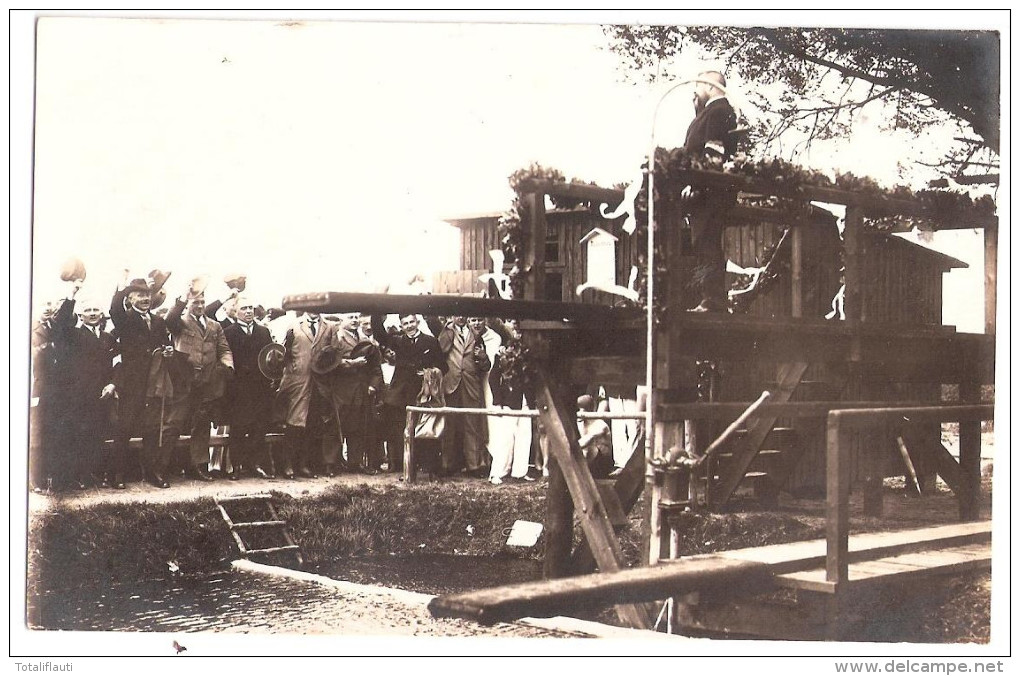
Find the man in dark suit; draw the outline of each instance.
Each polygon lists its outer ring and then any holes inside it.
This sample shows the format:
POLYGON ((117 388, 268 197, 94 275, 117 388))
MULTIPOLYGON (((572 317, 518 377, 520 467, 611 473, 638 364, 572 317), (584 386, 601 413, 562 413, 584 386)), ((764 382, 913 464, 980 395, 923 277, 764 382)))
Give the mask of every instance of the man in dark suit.
POLYGON ((53 454, 57 440, 60 412, 52 405, 56 389, 50 381, 60 378, 56 368, 53 334, 53 318, 60 305, 48 301, 43 308, 39 320, 33 324, 31 337, 32 381, 31 395, 33 400, 30 412, 30 433, 29 460, 30 482, 34 491, 41 492, 49 488, 51 476, 47 462, 53 454))
MULTIPOLYGON (((67 478, 81 488, 92 475, 100 476, 100 486, 107 487, 111 479, 115 488, 124 489, 123 479, 116 480, 116 470, 104 450, 104 441, 110 431, 111 410, 115 393, 113 360, 117 351, 117 341, 111 334, 102 330, 103 311, 97 303, 87 300, 80 305, 81 325, 76 324, 76 302, 73 297, 64 303, 54 317, 54 339, 62 356, 59 368, 69 376, 65 384, 64 398, 66 403, 63 424, 67 433, 62 435, 68 443, 64 451, 67 478)), ((75 294, 80 287, 80 281, 75 281, 75 294)))
POLYGON ((164 475, 166 468, 158 461, 161 418, 166 415, 166 379, 161 376, 160 366, 173 357, 173 349, 165 321, 151 313, 151 293, 148 281, 136 278, 113 296, 109 313, 115 327, 122 362, 115 378, 115 384, 118 395, 118 424, 115 434, 112 462, 115 483, 125 481, 128 466, 129 440, 135 435, 143 438, 143 463, 145 478, 157 487, 165 488, 170 487, 164 475))
POLYGON ((160 459, 161 467, 169 463, 179 435, 184 430, 190 430, 188 460, 184 467, 194 479, 212 482, 213 478, 208 472, 210 433, 213 403, 223 396, 227 381, 233 378, 233 357, 222 328, 218 322, 204 316, 205 304, 203 295, 189 293, 187 300, 179 297, 167 316, 166 323, 173 337, 175 354, 171 370, 172 404, 163 429, 160 459))
MULTIPOLYGON (((730 190, 695 191, 688 185, 682 193, 688 212, 688 219, 691 226, 693 251, 697 260, 693 280, 701 295, 701 301, 694 311, 703 312, 725 312, 728 305, 725 284, 725 257, 722 246, 722 236, 725 225, 726 213, 735 200, 736 194, 730 190)), ((726 81, 722 72, 706 71, 697 76, 694 102, 696 116, 688 128, 684 147, 687 152, 725 160, 735 154, 737 139, 734 133, 737 126, 736 115, 725 94, 726 81)))
MULTIPOLYGON (((372 421, 374 414, 374 397, 382 387, 381 354, 377 346, 370 341, 362 339, 358 331, 360 313, 354 312, 341 315, 337 335, 341 357, 339 368, 326 375, 326 383, 339 416, 339 427, 347 446, 347 465, 350 471, 377 474, 382 459, 372 452, 374 436, 372 421)), ((337 441, 327 437, 324 441, 322 458, 326 475, 334 475, 340 447, 337 441)))
POLYGON ((228 478, 235 480, 239 478, 243 470, 249 470, 255 475, 266 479, 275 475, 265 438, 270 423, 272 404, 274 394, 273 383, 261 373, 258 363, 259 352, 272 342, 270 331, 254 321, 255 308, 252 301, 242 296, 237 299, 235 321, 223 330, 232 355, 235 374, 233 381, 228 384, 225 406, 226 420, 230 427, 229 436, 232 470, 228 478))
POLYGON ((390 383, 383 396, 383 416, 386 421, 383 432, 388 450, 389 470, 394 471, 402 467, 403 434, 405 417, 405 406, 414 405, 422 386, 422 370, 426 368, 438 368, 445 371, 446 361, 436 338, 420 331, 417 315, 409 314, 399 316, 402 333, 388 334, 384 327, 384 314, 377 313, 372 316, 373 336, 383 348, 391 350, 394 358, 394 370, 390 383))

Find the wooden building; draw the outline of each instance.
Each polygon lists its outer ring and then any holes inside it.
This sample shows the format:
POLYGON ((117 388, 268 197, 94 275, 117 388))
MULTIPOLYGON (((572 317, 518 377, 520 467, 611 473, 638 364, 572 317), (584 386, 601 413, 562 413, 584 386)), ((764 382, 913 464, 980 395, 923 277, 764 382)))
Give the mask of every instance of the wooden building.
MULTIPOLYGON (((942 325, 943 274, 967 264, 891 234, 867 230, 863 237, 861 315, 867 321, 918 327, 934 327, 942 325)), ((815 227, 804 228, 798 240, 801 256, 798 281, 791 275, 792 244, 789 237, 776 252, 782 271, 767 292, 759 294, 746 307, 746 316, 776 319, 798 317, 821 319, 833 311, 833 300, 841 286, 841 242, 836 215, 815 206, 811 212, 815 227), (799 307, 794 310, 794 283, 800 287, 799 307)), ((623 231, 624 218, 608 220, 592 209, 580 207, 572 209, 550 209, 545 213, 546 233, 543 244, 545 284, 540 300, 593 304, 621 304, 621 297, 590 289, 576 295, 577 286, 585 282, 588 250, 581 242, 597 227, 617 237, 615 283, 625 287, 640 254, 634 237, 623 231)), ((875 373, 854 386, 848 386, 844 364, 811 363, 791 400, 939 401, 941 380, 905 382, 902 378, 875 373)), ((482 293, 484 286, 477 277, 491 270, 490 250, 499 247, 497 228, 500 213, 488 213, 448 219, 461 232, 460 270, 438 273, 434 286, 436 293, 482 293)), ((713 395, 717 401, 750 401, 775 384, 775 361, 730 359, 718 362, 719 383, 713 395)), ((744 269, 763 265, 763 256, 777 247, 788 225, 745 219, 724 232, 724 249, 728 258, 744 269)), ((785 480, 786 489, 820 489, 824 484, 824 421, 798 421, 795 442, 808 447, 785 480)), ((889 447, 886 473, 903 473, 897 449, 889 447)), ((793 429, 793 421, 780 421, 781 429, 793 429)), ((788 435, 776 434, 783 444, 793 443, 788 435)), ((576 383, 577 387, 595 384, 620 385, 616 383, 576 383)), ((636 352, 644 347, 635 342, 629 347, 636 352)), ((854 477, 860 479, 854 456, 854 477)), ((634 374, 636 381, 644 376, 643 370, 634 374)), ((928 434, 938 435, 934 425, 928 434)), ((732 273, 729 281, 740 283, 732 273)))

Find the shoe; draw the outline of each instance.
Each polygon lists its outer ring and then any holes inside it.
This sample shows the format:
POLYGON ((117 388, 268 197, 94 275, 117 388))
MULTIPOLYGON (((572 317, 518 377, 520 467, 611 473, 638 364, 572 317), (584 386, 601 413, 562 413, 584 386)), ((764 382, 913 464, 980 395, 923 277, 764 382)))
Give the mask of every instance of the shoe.
POLYGON ((325 467, 325 476, 331 478, 335 477, 337 473, 334 464, 327 464, 325 467))
POLYGON ((231 472, 227 474, 227 478, 231 481, 238 481, 240 478, 239 472, 235 470, 235 471, 231 472))
POLYGON ((362 470, 362 473, 366 475, 378 475, 380 471, 374 468, 366 468, 362 470))
POLYGON ((528 482, 526 483, 534 482, 537 480, 533 477, 529 475, 523 475, 525 476, 519 478, 518 480, 522 482, 528 482))
POLYGON ((121 490, 125 490, 126 486, 124 482, 122 481, 115 481, 112 485, 114 489, 121 490))
POLYGON ((201 465, 194 465, 192 468, 191 473, 194 478, 200 481, 207 482, 211 482, 215 480, 201 465))
POLYGON ((254 469, 254 474, 259 477, 263 479, 268 479, 272 477, 266 472, 261 466, 256 466, 254 469))
POLYGON ((286 479, 294 479, 295 475, 293 471, 292 471, 287 470, 282 473, 282 477, 286 479))
POLYGON ((149 481, 152 485, 156 487, 165 489, 170 487, 169 482, 159 474, 154 474, 150 477, 149 481))
POLYGON ((727 312, 727 309, 715 302, 707 300, 703 300, 699 305, 694 308, 689 309, 688 312, 701 313, 709 312, 714 313, 723 313, 727 312))
POLYGON ((306 467, 298 468, 297 475, 306 478, 313 479, 317 478, 317 475, 306 467))
POLYGON ((493 485, 500 485, 504 482, 498 477, 492 477, 489 479, 489 483, 493 485))

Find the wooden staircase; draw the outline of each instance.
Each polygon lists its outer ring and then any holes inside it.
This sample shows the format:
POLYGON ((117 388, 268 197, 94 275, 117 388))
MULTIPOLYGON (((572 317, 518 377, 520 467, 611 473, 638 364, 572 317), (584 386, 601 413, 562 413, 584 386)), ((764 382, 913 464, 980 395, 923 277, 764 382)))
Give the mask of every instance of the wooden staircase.
POLYGON ((271 494, 260 493, 256 494, 229 496, 216 496, 215 502, 237 545, 241 556, 246 559, 254 557, 271 560, 282 555, 294 557, 298 566, 302 566, 304 562, 300 548, 295 542, 286 523, 278 514, 271 494))
POLYGON ((744 470, 735 483, 736 487, 752 485, 755 496, 768 506, 776 506, 779 489, 785 482, 800 456, 802 450, 797 430, 789 427, 774 427, 765 437, 761 447, 745 468, 738 467, 735 461, 741 450, 747 447, 749 433, 747 429, 739 430, 734 437, 719 453, 713 454, 705 464, 705 470, 695 477, 709 506, 721 507, 729 497, 719 494, 726 483, 734 484, 731 474, 744 470))

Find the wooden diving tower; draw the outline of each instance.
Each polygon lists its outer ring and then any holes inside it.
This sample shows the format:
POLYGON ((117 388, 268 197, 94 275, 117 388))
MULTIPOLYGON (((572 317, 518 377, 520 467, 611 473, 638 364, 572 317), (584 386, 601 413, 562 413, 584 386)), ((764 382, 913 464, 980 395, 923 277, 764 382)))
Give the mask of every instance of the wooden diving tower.
MULTIPOLYGON (((923 548, 936 563, 913 571, 912 578, 990 566, 990 525, 980 523, 980 424, 992 416, 992 405, 981 403, 981 385, 994 383, 995 335, 996 217, 980 213, 934 214, 925 203, 877 194, 807 186, 796 187, 713 171, 690 170, 679 175, 684 184, 780 199, 781 208, 734 206, 728 216, 729 228, 747 222, 778 222, 791 229, 790 316, 762 317, 686 312, 692 303, 685 285, 692 265, 681 234, 684 215, 680 208, 656 208, 656 235, 665 257, 658 315, 652 331, 651 441, 644 456, 637 452, 612 490, 625 512, 646 494, 647 567, 627 570, 601 490, 581 458, 569 384, 606 383, 632 386, 645 384, 647 323, 642 308, 545 300, 546 195, 565 196, 596 203, 619 204, 624 192, 577 184, 529 180, 518 189, 525 205, 522 300, 508 300, 440 295, 404 296, 324 292, 287 296, 284 309, 487 316, 519 319, 530 349, 542 359, 537 371, 539 423, 548 441, 550 475, 547 495, 545 583, 436 599, 432 612, 490 621, 556 611, 600 599, 614 603, 625 626, 651 628, 656 615, 650 601, 696 590, 727 603, 736 589, 778 585, 827 596, 817 606, 827 620, 820 638, 841 637, 848 590, 894 583, 903 576, 880 572, 911 569, 911 554, 923 548), (783 421, 811 421, 830 430, 824 441, 828 529, 826 541, 761 551, 676 559, 675 514, 698 506, 699 491, 710 508, 723 506, 747 477, 783 421), (982 228, 985 234, 985 334, 965 334, 947 326, 878 322, 869 320, 866 219, 900 217, 931 219, 935 229, 982 228), (847 539, 846 504, 852 481, 848 458, 852 452, 869 513, 881 511, 880 488, 884 470, 874 440, 893 431, 901 440, 916 432, 914 452, 931 474, 939 473, 958 495, 961 525, 884 536, 889 546, 847 539), (804 316, 803 268, 812 254, 803 245, 817 220, 807 216, 811 201, 845 208, 842 247, 845 321, 804 316), (708 476, 692 476, 677 458, 698 457, 724 426, 745 411, 751 400, 717 401, 695 395, 701 364, 718 361, 762 367, 772 376, 759 387, 771 394, 725 451, 726 465, 706 463, 708 476), (924 382, 959 386, 959 406, 945 406, 940 397, 905 397, 889 385, 887 397, 861 396, 876 377, 888 383, 924 382), (806 374, 821 365, 838 375, 838 386, 825 398, 795 397, 806 374), (960 422, 960 460, 917 430, 946 421, 960 422), (881 421, 865 430, 832 429, 848 419, 881 421), (580 550, 571 551, 575 516, 585 535, 580 550), (911 425, 889 416, 889 411, 911 410, 911 425), (822 561, 822 577, 811 571, 822 561)), ((776 491, 804 451, 803 447, 788 454, 760 485, 765 496, 776 491)), ((710 612, 690 621, 711 624, 710 612)), ((768 635, 764 618, 756 629, 768 635)), ((717 620, 728 615, 714 608, 717 620)))

